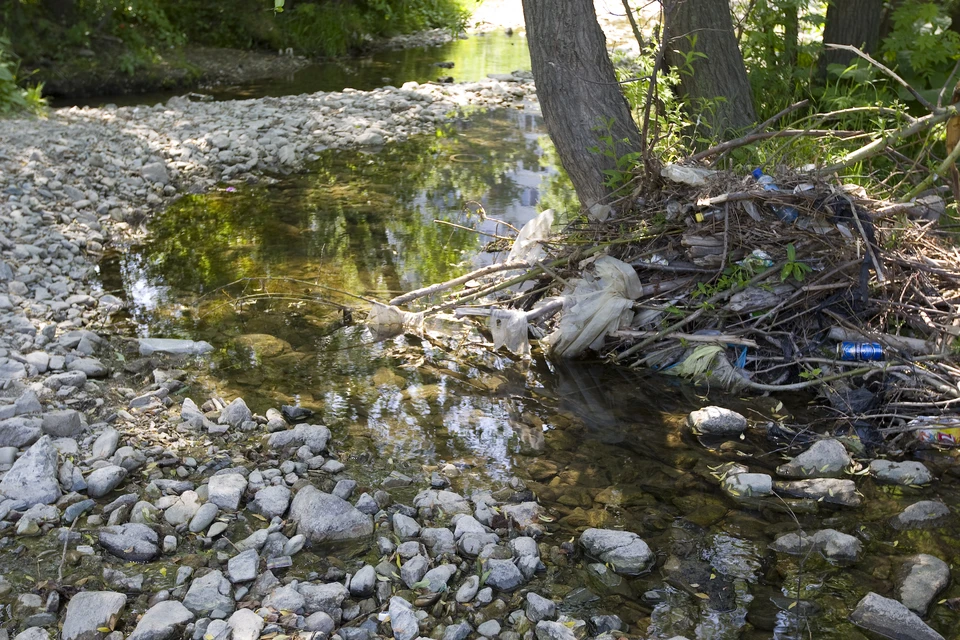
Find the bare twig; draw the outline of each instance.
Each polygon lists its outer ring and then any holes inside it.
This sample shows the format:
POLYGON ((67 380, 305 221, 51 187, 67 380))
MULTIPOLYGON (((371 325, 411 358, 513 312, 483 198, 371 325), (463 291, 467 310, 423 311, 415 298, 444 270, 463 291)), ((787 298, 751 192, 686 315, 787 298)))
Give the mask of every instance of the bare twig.
POLYGON ((388 304, 394 306, 398 306, 420 298, 435 294, 465 283, 473 279, 494 273, 510 270, 531 268, 528 263, 520 261, 499 263, 482 267, 460 277, 405 293, 390 300, 388 304))

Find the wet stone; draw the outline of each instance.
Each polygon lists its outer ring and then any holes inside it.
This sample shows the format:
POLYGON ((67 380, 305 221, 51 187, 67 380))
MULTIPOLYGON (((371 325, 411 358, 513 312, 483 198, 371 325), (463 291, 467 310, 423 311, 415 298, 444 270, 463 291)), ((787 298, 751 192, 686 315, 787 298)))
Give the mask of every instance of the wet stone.
POLYGON ((693 412, 688 415, 687 421, 691 428, 697 433, 704 435, 731 437, 736 437, 742 434, 747 426, 747 420, 740 414, 731 410, 715 406, 709 406, 693 412))
POLYGON ((775 551, 795 555, 803 555, 812 549, 818 551, 825 557, 831 560, 846 562, 853 562, 858 559, 862 548, 861 542, 857 538, 832 529, 824 529, 811 534, 787 533, 777 538, 769 547, 775 551))
POLYGON ((468 603, 475 597, 479 589, 479 577, 475 575, 472 575, 467 577, 457 591, 455 597, 456 601, 461 604, 468 603))
POLYGON ((419 534, 421 527, 414 519, 399 513, 393 514, 393 526, 395 534, 401 539, 414 538, 419 534))
POLYGON ((942 636, 923 622, 920 617, 911 611, 904 604, 872 592, 866 595, 858 604, 850 616, 850 620, 861 627, 890 638, 901 638, 913 640, 944 640, 942 636))
POLYGON ((458 623, 447 626, 444 633, 442 640, 466 640, 473 631, 473 629, 468 622, 463 621, 458 623))
POLYGON ((926 554, 917 554, 906 559, 899 573, 897 593, 900 601, 910 610, 921 616, 925 616, 931 602, 942 590, 946 588, 950 580, 950 568, 948 564, 937 557, 926 554))
POLYGON ((735 498, 748 498, 762 496, 771 494, 773 490, 772 478, 769 475, 760 473, 738 473, 740 474, 727 475, 720 484, 725 493, 735 498))
POLYGON ((407 601, 399 597, 395 596, 390 599, 388 611, 395 640, 414 640, 419 634, 419 623, 416 615, 411 605, 407 601))
POLYGON ((777 474, 783 477, 792 478, 834 478, 843 474, 851 465, 852 461, 843 444, 833 439, 824 439, 816 442, 808 449, 787 463, 777 468, 777 474))
POLYGON ((376 582, 376 573, 373 566, 366 564, 353 576, 350 582, 349 588, 351 595, 358 597, 368 597, 373 595, 376 582))
POLYGON ((950 510, 943 502, 926 500, 915 503, 907 507, 891 520, 891 525, 897 530, 935 528, 943 525, 950 517, 950 510))
POLYGON ((427 582, 426 588, 433 593, 437 593, 442 591, 446 591, 450 579, 455 575, 457 568, 451 564, 444 564, 427 571, 422 580, 427 582))
POLYGON ((361 512, 349 503, 330 494, 326 494, 311 486, 306 486, 297 493, 291 504, 289 518, 298 524, 298 532, 306 536, 309 541, 316 543, 326 541, 347 540, 373 535, 373 521, 370 516, 361 512))
POLYGON ((500 591, 509 592, 514 590, 521 586, 525 580, 523 575, 519 569, 512 560, 506 560, 490 559, 485 565, 486 571, 489 572, 485 584, 500 591))
POLYGON ((801 480, 787 482, 776 482, 773 490, 779 494, 795 497, 812 499, 828 503, 851 507, 859 506, 862 500, 857 491, 854 481, 829 478, 819 478, 815 479, 801 480))
POLYGON ((429 562, 423 555, 417 555, 404 562, 400 569, 400 574, 401 578, 408 588, 413 588, 413 585, 417 583, 421 580, 428 570, 429 562))
POLYGON ((526 597, 526 616, 532 622, 536 623, 545 620, 549 620, 556 617, 556 603, 533 592, 529 592, 526 597))
POLYGON ((885 460, 873 460, 870 464, 870 473, 880 482, 905 486, 929 484, 933 480, 933 476, 926 466, 919 462, 914 461, 896 462, 885 460))
POLYGON ((561 623, 557 622, 543 620, 537 623, 535 630, 537 640, 578 640, 572 630, 561 623))
POLYGON ((618 573, 629 575, 643 573, 654 563, 655 556, 645 542, 635 533, 624 531, 591 528, 584 531, 580 538, 580 543, 590 555, 610 565, 618 573))

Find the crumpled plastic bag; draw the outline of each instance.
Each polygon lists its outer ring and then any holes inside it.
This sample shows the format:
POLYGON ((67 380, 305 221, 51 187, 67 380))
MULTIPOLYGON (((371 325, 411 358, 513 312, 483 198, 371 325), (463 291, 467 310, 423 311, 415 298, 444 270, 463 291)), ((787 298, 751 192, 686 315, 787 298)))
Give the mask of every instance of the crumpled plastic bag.
POLYGON ((717 174, 717 171, 697 167, 668 164, 661 169, 661 176, 671 181, 697 187, 706 185, 708 180, 717 174))
POLYGON ((423 330, 424 314, 404 311, 395 306, 374 303, 365 321, 366 326, 371 329, 376 339, 380 340, 390 338, 408 332, 420 335, 423 330))
POLYGON ((510 351, 518 356, 527 357, 530 353, 530 347, 528 337, 528 326, 527 313, 521 310, 493 308, 489 320, 489 326, 492 336, 495 350, 505 346, 510 351))
POLYGON ((556 329, 542 340, 551 355, 562 357, 575 357, 587 349, 600 349, 607 335, 631 324, 633 317, 632 304, 642 293, 642 285, 633 267, 615 258, 604 255, 593 260, 594 278, 576 280, 572 292, 564 296, 562 316, 556 329))
POLYGON ((524 225, 517 236, 507 258, 507 262, 521 261, 532 264, 540 260, 544 254, 543 248, 541 243, 549 237, 554 219, 554 213, 553 209, 547 209, 524 225))

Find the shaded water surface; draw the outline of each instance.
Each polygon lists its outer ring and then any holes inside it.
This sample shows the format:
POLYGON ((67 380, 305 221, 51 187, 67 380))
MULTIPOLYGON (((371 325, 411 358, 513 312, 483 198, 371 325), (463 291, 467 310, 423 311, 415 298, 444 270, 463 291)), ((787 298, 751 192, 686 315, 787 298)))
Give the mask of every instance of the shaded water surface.
MULTIPOLYGON (((497 256, 480 250, 494 238, 474 233, 504 234, 504 227, 475 213, 480 202, 489 217, 520 226, 548 204, 570 211, 565 188, 541 144, 538 118, 519 111, 481 113, 436 135, 385 148, 381 153, 330 152, 309 173, 272 184, 185 198, 152 221, 150 241, 104 264, 105 287, 122 289, 131 304, 128 321, 139 335, 208 339, 216 348, 203 376, 226 396, 243 396, 255 411, 296 401, 318 412, 332 430, 349 473, 368 487, 393 470, 415 475, 447 461, 464 469, 452 488, 465 494, 490 486, 519 501, 531 495, 507 481, 517 475, 549 510, 547 571, 531 587, 562 600, 561 610, 573 614, 617 613, 635 632, 658 638, 864 638, 845 617, 867 590, 893 596, 895 576, 906 555, 929 552, 951 563, 959 559, 957 523, 930 531, 894 532, 888 519, 916 500, 936 498, 957 506, 954 458, 946 453, 923 454, 943 480, 930 489, 888 488, 858 477, 865 504, 857 509, 773 498, 743 506, 718 491, 719 466, 730 461, 748 465, 752 471, 772 473, 784 456, 756 430, 745 441, 699 443, 682 424, 688 411, 713 403, 731 406, 759 423, 785 412, 773 399, 706 398, 703 391, 671 379, 588 363, 522 363, 483 348, 479 334, 449 320, 429 324, 424 338, 401 337, 379 342, 363 327, 349 321, 341 307, 359 304, 348 294, 379 298, 452 277, 497 256), (649 575, 627 579, 560 547, 586 526, 624 528, 639 533, 658 555, 657 567, 649 575), (801 560, 775 555, 766 547, 777 535, 801 527, 809 531, 830 527, 858 536, 866 546, 863 560, 851 567, 834 566, 815 556, 801 560)), ((935 606, 931 623, 947 635, 958 619, 948 606, 935 606)), ((807 413, 800 398, 791 409, 800 416, 807 413)), ((953 586, 941 598, 960 595, 953 586)))

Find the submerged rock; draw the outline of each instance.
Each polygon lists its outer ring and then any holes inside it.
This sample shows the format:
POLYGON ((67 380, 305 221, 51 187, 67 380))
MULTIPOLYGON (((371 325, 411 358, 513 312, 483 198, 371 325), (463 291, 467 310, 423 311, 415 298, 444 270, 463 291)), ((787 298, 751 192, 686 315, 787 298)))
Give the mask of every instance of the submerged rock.
POLYGON ((148 356, 156 352, 174 355, 201 355, 213 351, 213 346, 204 341, 197 341, 174 339, 150 338, 141 338, 139 341, 139 350, 141 355, 148 356))
POLYGON ((857 538, 832 529, 824 529, 810 535, 803 533, 787 533, 777 538, 769 547, 775 551, 795 555, 803 555, 812 549, 818 551, 825 557, 831 560, 846 562, 853 562, 858 559, 863 545, 857 538))
POLYGON ((646 543, 635 533, 624 531, 591 528, 584 531, 580 538, 580 543, 590 555, 610 564, 615 572, 627 575, 633 575, 642 573, 649 569, 655 560, 655 556, 646 543))
POLYGON ((948 520, 951 514, 949 509, 943 502, 926 500, 911 504, 891 520, 891 525, 897 530, 916 529, 928 529, 940 526, 948 520))
POLYGON ((899 573, 898 586, 897 590, 899 599, 907 608, 921 616, 925 616, 931 602, 942 590, 946 588, 950 580, 950 568, 948 564, 937 557, 926 554, 918 554, 906 559, 899 573))
POLYGON ((898 638, 914 640, 945 640, 942 636, 923 622, 920 617, 911 611, 903 604, 895 600, 870 592, 859 602, 849 619, 860 627, 891 638, 898 638))
POLYGON ((786 482, 778 482, 774 484, 774 489, 777 493, 800 498, 809 498, 828 503, 854 507, 859 506, 863 500, 857 492, 855 483, 851 480, 844 480, 829 478, 818 478, 786 482))
POLYGON ((777 473, 781 476, 789 478, 833 478, 841 475, 851 466, 852 461, 844 446, 839 441, 832 439, 826 439, 815 442, 810 448, 793 459, 777 468, 777 473))
POLYGON ((889 484, 894 484, 906 486, 913 485, 926 485, 933 481, 933 476, 926 466, 919 462, 914 461, 896 462, 877 459, 870 463, 870 472, 878 481, 889 484))

